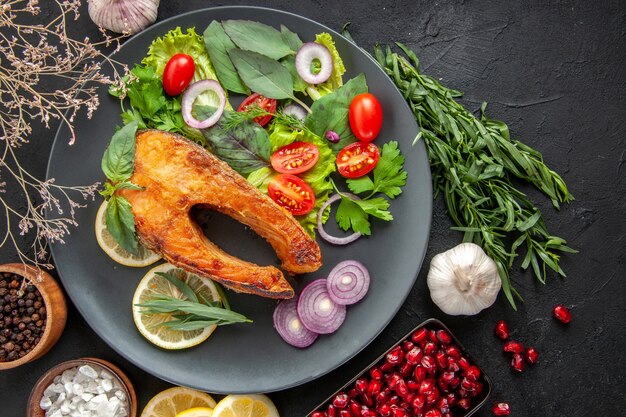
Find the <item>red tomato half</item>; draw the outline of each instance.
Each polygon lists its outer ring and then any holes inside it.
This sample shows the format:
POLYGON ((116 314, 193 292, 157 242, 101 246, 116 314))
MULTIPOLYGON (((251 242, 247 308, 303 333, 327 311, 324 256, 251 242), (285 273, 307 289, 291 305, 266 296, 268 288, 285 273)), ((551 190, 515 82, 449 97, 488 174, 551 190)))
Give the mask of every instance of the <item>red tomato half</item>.
POLYGON ((337 156, 336 162, 339 173, 343 176, 349 178, 355 178, 360 177, 370 172, 377 164, 380 158, 380 152, 377 146, 371 143, 363 142, 356 142, 346 146, 340 151, 337 156))
POLYGON ((315 165, 319 158, 319 149, 315 144, 298 141, 282 147, 273 154, 270 159, 272 167, 277 171, 281 173, 298 174, 307 171, 315 165))
MULTIPOLYGON (((275 99, 267 98, 257 93, 253 93, 253 94, 247 97, 240 105, 237 110, 239 112, 245 112, 249 108, 257 106, 265 110, 270 113, 276 113, 277 102, 275 99)), ((273 115, 265 115, 267 116, 258 117, 253 120, 262 126, 264 126, 269 122, 273 115)))
POLYGON ((309 213, 313 208, 315 204, 315 196, 311 187, 303 180, 295 175, 287 174, 279 174, 272 179, 268 185, 268 192, 270 197, 279 205, 285 208, 294 215, 303 215, 309 213))
POLYGON ((382 108, 375 96, 369 93, 364 93, 356 96, 352 101, 349 108, 349 121, 351 129, 355 136, 360 140, 366 142, 370 142, 374 140, 381 130, 383 118, 382 108))
POLYGON ((193 77, 195 70, 195 64, 193 58, 190 56, 182 53, 173 55, 166 64, 163 75, 163 86, 166 93, 171 96, 177 96, 181 94, 190 83, 193 77))

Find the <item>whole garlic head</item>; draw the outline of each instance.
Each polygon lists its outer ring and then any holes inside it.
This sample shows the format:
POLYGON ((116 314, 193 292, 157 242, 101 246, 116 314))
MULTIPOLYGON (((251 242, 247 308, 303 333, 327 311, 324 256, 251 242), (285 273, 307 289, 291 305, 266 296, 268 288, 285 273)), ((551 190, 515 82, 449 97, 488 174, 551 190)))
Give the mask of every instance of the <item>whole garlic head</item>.
POLYGON ((490 306, 494 303, 501 288, 501 282, 496 263, 485 253, 481 247, 473 243, 463 243, 432 258, 427 282, 432 300, 444 313, 452 315, 473 315, 490 306))
POLYGON ((144 29, 148 26, 156 21, 158 8, 160 0, 88 0, 88 12, 91 19, 98 26, 112 31, 116 33, 121 33, 134 34, 144 29))

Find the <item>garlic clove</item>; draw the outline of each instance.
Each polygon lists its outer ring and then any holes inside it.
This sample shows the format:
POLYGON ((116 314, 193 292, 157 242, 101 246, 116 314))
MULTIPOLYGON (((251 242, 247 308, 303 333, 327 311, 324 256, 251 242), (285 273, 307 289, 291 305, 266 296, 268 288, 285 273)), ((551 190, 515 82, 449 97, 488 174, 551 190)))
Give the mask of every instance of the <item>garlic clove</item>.
POLYGON ((492 305, 496 300, 501 284, 497 266, 493 260, 487 256, 480 246, 472 243, 463 243, 432 258, 427 282, 433 302, 446 314, 455 315, 473 315, 492 305))
POLYGON ((96 25, 106 29, 117 33, 134 34, 144 29, 148 26, 156 21, 159 3, 159 0, 88 0, 88 8, 89 16, 96 25))

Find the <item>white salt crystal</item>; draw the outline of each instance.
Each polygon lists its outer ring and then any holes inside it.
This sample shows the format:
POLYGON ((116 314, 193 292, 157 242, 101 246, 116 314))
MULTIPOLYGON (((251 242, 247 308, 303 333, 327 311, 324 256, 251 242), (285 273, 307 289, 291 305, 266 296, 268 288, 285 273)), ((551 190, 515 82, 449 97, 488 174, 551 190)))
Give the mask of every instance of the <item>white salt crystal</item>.
POLYGON ((69 415, 71 417, 83 417, 81 411, 80 411, 77 409, 73 410, 72 410, 69 415))
POLYGON ((60 393, 56 399, 55 398, 54 404, 56 404, 58 406, 66 400, 66 395, 63 391, 63 393, 60 393))
POLYGON ((100 377, 104 379, 112 380, 113 379, 113 375, 109 372, 105 370, 102 370, 100 374, 100 377))
POLYGON ((52 391, 52 392, 57 394, 65 392, 65 388, 63 384, 55 384, 50 387, 52 391))
POLYGON ((68 383, 64 383, 64 392, 68 394, 72 394, 73 393, 72 388, 73 388, 73 384, 70 382, 66 382, 68 383))
POLYGON ((105 389, 101 386, 103 385, 99 385, 96 390, 96 393, 99 394, 103 394, 105 393, 105 389))
POLYGON ((125 393, 121 390, 116 390, 114 394, 120 401, 124 401, 126 398, 126 397, 125 393))
POLYGON ((47 413, 46 416, 47 417, 63 417, 61 411, 59 410, 55 410, 52 414, 48 415, 47 413))
POLYGON ((104 379, 103 381, 102 379, 101 385, 105 392, 108 392, 112 390, 113 386, 113 385, 112 381, 108 379, 104 379))
POLYGON ((89 365, 84 365, 79 367, 78 371, 84 375, 92 379, 93 379, 97 378, 98 374, 96 370, 92 367, 89 365))
POLYGON ((41 409, 46 410, 50 408, 52 404, 52 402, 50 398, 44 394, 41 399, 40 404, 41 409))
POLYGON ((125 407, 123 406, 121 406, 118 410, 114 417, 128 417, 127 411, 125 407))
POLYGON ((66 401, 63 401, 59 408, 62 414, 66 415, 69 414, 70 410, 70 403, 68 400, 64 400, 66 401))
POLYGON ((94 396, 93 394, 89 393, 84 393, 79 397, 85 402, 89 402, 94 396))
POLYGON ((97 408, 102 404, 108 401, 107 395, 101 394, 92 398, 87 405, 87 408, 91 410, 95 410, 97 408))
POLYGON ((79 383, 74 383, 72 387, 72 390, 74 394, 78 395, 82 395, 84 392, 84 387, 79 383))

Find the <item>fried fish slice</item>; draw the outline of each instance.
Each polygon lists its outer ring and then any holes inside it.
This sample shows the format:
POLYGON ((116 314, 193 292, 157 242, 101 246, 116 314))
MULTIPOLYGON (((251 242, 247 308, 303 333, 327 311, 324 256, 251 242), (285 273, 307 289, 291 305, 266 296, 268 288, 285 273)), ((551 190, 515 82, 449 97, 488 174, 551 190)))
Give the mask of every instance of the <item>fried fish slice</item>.
POLYGON ((201 229, 190 217, 190 209, 196 205, 202 205, 223 213, 247 225, 270 243, 282 263, 282 268, 291 273, 304 273, 316 271, 321 265, 321 253, 317 242, 308 235, 293 216, 257 189, 225 163, 204 149, 179 135, 157 130, 138 131, 136 138, 135 167, 131 181, 144 189, 140 190, 118 190, 130 202, 135 219, 137 233, 142 243, 151 250, 158 252, 171 263, 186 270, 211 278, 234 290, 274 298, 291 298, 295 293, 281 271, 272 266, 260 266, 237 258, 226 253, 206 238, 201 229))

